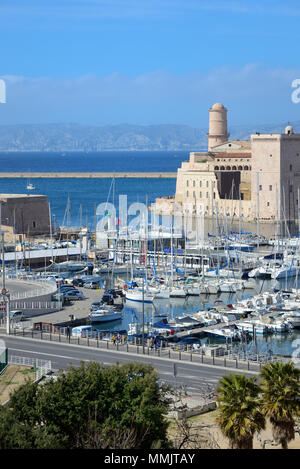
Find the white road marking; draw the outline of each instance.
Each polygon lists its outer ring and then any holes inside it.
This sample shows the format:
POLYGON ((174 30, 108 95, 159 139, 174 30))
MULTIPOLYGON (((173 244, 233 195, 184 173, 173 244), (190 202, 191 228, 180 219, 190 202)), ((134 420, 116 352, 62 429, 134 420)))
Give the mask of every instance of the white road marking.
POLYGON ((11 350, 15 351, 28 353, 33 354, 31 353, 36 354, 48 356, 59 358, 81 361, 92 361, 88 359, 85 359, 73 357, 66 356, 53 354, 43 352, 39 352, 35 351, 33 352, 29 350, 26 350, 9 348, 10 352, 11 350))

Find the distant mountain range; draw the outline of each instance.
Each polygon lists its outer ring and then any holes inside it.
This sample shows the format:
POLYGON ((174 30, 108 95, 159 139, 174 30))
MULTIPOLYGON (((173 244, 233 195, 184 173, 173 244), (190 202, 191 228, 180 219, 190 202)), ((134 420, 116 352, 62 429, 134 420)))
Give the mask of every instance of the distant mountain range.
MULTIPOLYGON (((174 150, 199 151, 207 149, 207 129, 199 129, 184 125, 154 125, 144 126, 124 124, 105 126, 91 126, 72 123, 68 124, 56 124, 0 125, 0 151, 47 151, 51 152, 70 151, 84 151, 151 150, 174 150)), ((282 124, 249 126, 234 126, 230 128, 230 139, 249 139, 250 135, 257 132, 266 133, 282 133, 287 123, 282 124)), ((295 132, 300 132, 300 121, 288 123, 294 127, 295 132)))

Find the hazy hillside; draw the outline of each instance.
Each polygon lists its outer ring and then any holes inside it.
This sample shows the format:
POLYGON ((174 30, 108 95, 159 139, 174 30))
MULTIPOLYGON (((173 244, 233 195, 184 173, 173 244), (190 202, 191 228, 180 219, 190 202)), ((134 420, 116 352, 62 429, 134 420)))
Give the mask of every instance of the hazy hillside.
MULTIPOLYGON (((25 125, 0 125, 0 151, 90 151, 113 150, 179 150, 197 151, 207 149, 207 129, 199 129, 184 125, 158 125, 144 126, 124 124, 98 127, 70 123, 72 124, 25 125)), ((282 133, 287 123, 282 124, 255 126, 237 126, 229 129, 231 139, 248 139, 251 133, 259 132, 266 133, 282 133)), ((300 132, 300 121, 291 122, 296 132, 300 132)))

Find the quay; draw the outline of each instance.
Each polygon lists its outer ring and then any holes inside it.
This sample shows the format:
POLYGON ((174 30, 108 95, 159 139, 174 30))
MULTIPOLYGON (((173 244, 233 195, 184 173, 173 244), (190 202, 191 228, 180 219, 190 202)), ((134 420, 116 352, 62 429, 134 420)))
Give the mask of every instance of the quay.
POLYGON ((109 178, 177 178, 177 172, 0 172, 0 178, 31 178, 29 179, 38 178, 92 178, 96 179, 109 178))

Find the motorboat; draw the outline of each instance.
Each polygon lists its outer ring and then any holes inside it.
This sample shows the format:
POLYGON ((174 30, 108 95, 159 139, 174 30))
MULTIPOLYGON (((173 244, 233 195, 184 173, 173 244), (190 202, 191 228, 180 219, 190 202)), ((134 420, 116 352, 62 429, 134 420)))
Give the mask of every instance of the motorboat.
POLYGON ((118 320, 122 319, 122 312, 113 310, 111 309, 101 309, 99 310, 93 311, 89 314, 89 318, 92 323, 107 322, 118 320))
POLYGON ((239 330, 246 331, 253 335, 254 332, 257 334, 263 334, 268 335, 266 334, 271 334, 274 332, 271 326, 267 324, 263 323, 259 321, 241 321, 236 324, 239 330))

